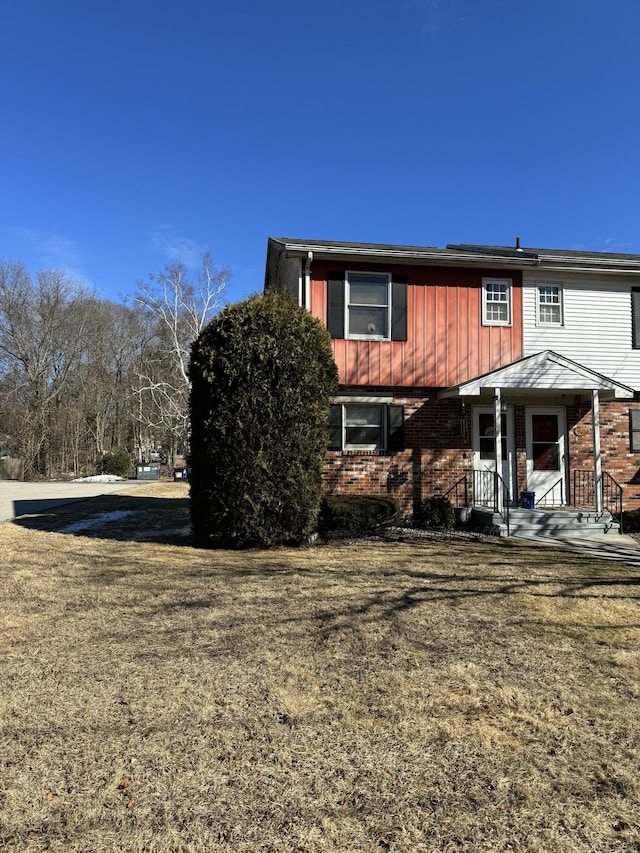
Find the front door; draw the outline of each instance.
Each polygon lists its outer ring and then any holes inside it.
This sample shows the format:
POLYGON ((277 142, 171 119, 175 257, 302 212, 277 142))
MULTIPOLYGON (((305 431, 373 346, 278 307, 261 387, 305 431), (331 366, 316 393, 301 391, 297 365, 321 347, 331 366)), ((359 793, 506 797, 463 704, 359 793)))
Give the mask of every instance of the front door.
POLYGON ((563 407, 526 407, 526 419, 527 490, 534 492, 536 505, 558 506, 567 503, 566 476, 566 413, 563 407))
MULTIPOLYGON (((496 452, 494 411, 493 407, 475 406, 473 410, 473 421, 472 440, 474 479, 474 501, 479 504, 490 505, 494 503, 495 490, 496 452)), ((515 467, 514 426, 513 407, 507 407, 507 411, 501 415, 502 453, 502 466, 499 472, 509 493, 509 501, 513 504, 515 467)))

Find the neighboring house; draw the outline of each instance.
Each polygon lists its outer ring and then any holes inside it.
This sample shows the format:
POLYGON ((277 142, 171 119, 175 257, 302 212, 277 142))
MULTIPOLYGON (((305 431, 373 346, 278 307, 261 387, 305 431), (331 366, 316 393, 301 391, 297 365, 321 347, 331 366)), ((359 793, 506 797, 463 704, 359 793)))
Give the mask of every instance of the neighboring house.
POLYGON ((268 245, 265 288, 286 289, 326 325, 331 333, 341 388, 331 408, 331 444, 326 459, 324 482, 327 493, 377 493, 393 495, 409 514, 425 496, 449 493, 460 503, 482 505, 516 505, 522 492, 535 492, 536 505, 573 505, 601 510, 622 495, 625 510, 640 507, 640 255, 535 249, 464 245, 436 248, 270 238, 268 245))

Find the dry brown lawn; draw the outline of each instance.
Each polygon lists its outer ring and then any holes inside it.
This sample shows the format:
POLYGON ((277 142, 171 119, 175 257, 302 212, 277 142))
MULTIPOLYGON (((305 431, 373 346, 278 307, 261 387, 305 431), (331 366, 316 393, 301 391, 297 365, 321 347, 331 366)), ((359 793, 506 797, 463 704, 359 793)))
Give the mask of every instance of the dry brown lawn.
POLYGON ((189 544, 186 486, 170 482, 64 507, 22 522, 1 524, 2 606, 0 618, 0 849, 14 851, 174 851, 236 853, 511 851, 591 853, 640 851, 640 588, 637 568, 506 541, 338 544, 261 552, 214 552, 195 549, 189 544), (89 515, 93 526, 82 531, 69 525, 89 515))

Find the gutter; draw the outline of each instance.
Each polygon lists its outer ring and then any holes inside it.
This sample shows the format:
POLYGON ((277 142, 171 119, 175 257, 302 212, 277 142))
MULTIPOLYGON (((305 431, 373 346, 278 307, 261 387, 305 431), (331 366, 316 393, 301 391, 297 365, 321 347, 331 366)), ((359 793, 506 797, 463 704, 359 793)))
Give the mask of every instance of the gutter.
MULTIPOLYGON (((513 258, 493 255, 480 256, 473 254, 440 254, 433 252, 373 251, 369 249, 355 249, 346 251, 340 248, 324 248, 320 251, 315 250, 316 259, 329 259, 333 257, 342 257, 346 260, 356 257, 361 260, 379 263, 391 260, 412 265, 426 264, 435 266, 492 269, 510 268, 521 269, 533 269, 555 272, 562 272, 592 274, 596 273, 604 276, 617 275, 627 275, 636 276, 640 275, 640 265, 636 262, 624 263, 616 260, 610 264, 599 262, 592 265, 576 263, 574 259, 562 259, 539 257, 534 258, 518 257, 513 258)), ((286 249, 286 254, 296 256, 296 249, 286 249)))
POLYGON ((377 263, 393 261, 411 265, 424 264, 444 266, 462 266, 488 269, 505 268, 525 269, 532 268, 543 270, 610 275, 640 275, 640 264, 637 259, 605 258, 593 259, 588 257, 580 258, 573 256, 545 256, 544 251, 538 250, 536 254, 525 252, 519 255, 515 249, 512 257, 499 254, 479 253, 432 248, 414 249, 410 247, 395 247, 391 245, 343 244, 325 245, 303 241, 290 241, 270 238, 271 242, 288 257, 308 258, 309 253, 317 260, 329 260, 334 258, 355 259, 377 263))
POLYGON ((467 255, 459 253, 455 254, 436 249, 432 251, 417 251, 395 250, 391 248, 378 249, 367 247, 326 246, 320 247, 304 244, 279 243, 280 249, 288 257, 299 257, 308 259, 310 253, 315 260, 329 259, 342 256, 345 260, 355 258, 380 263, 393 259, 399 262, 417 264, 426 263, 445 266, 460 266, 462 261, 464 265, 486 268, 502 266, 521 268, 527 266, 539 266, 540 262, 538 258, 525 258, 521 257, 509 258, 490 256, 467 255))
POLYGON ((541 259, 539 265, 540 269, 556 272, 587 273, 597 273, 603 275, 633 275, 638 276, 640 273, 640 267, 636 264, 631 263, 627 266, 622 265, 617 261, 617 265, 603 266, 597 265, 589 266, 558 262, 554 259, 541 259))

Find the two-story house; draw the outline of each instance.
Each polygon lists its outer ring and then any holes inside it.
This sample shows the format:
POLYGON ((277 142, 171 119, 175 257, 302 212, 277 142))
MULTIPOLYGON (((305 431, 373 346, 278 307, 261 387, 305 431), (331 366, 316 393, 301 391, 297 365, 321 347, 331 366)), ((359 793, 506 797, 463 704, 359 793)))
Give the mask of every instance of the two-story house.
POLYGON ((438 248, 270 238, 268 245, 265 288, 284 288, 330 329, 341 389, 331 408, 330 443, 323 480, 328 493, 379 493, 393 495, 409 514, 424 497, 455 492, 458 504, 464 487, 467 505, 517 504, 523 492, 539 506, 592 506, 597 510, 622 497, 625 510, 640 506, 640 255, 520 248, 468 245, 438 248))

